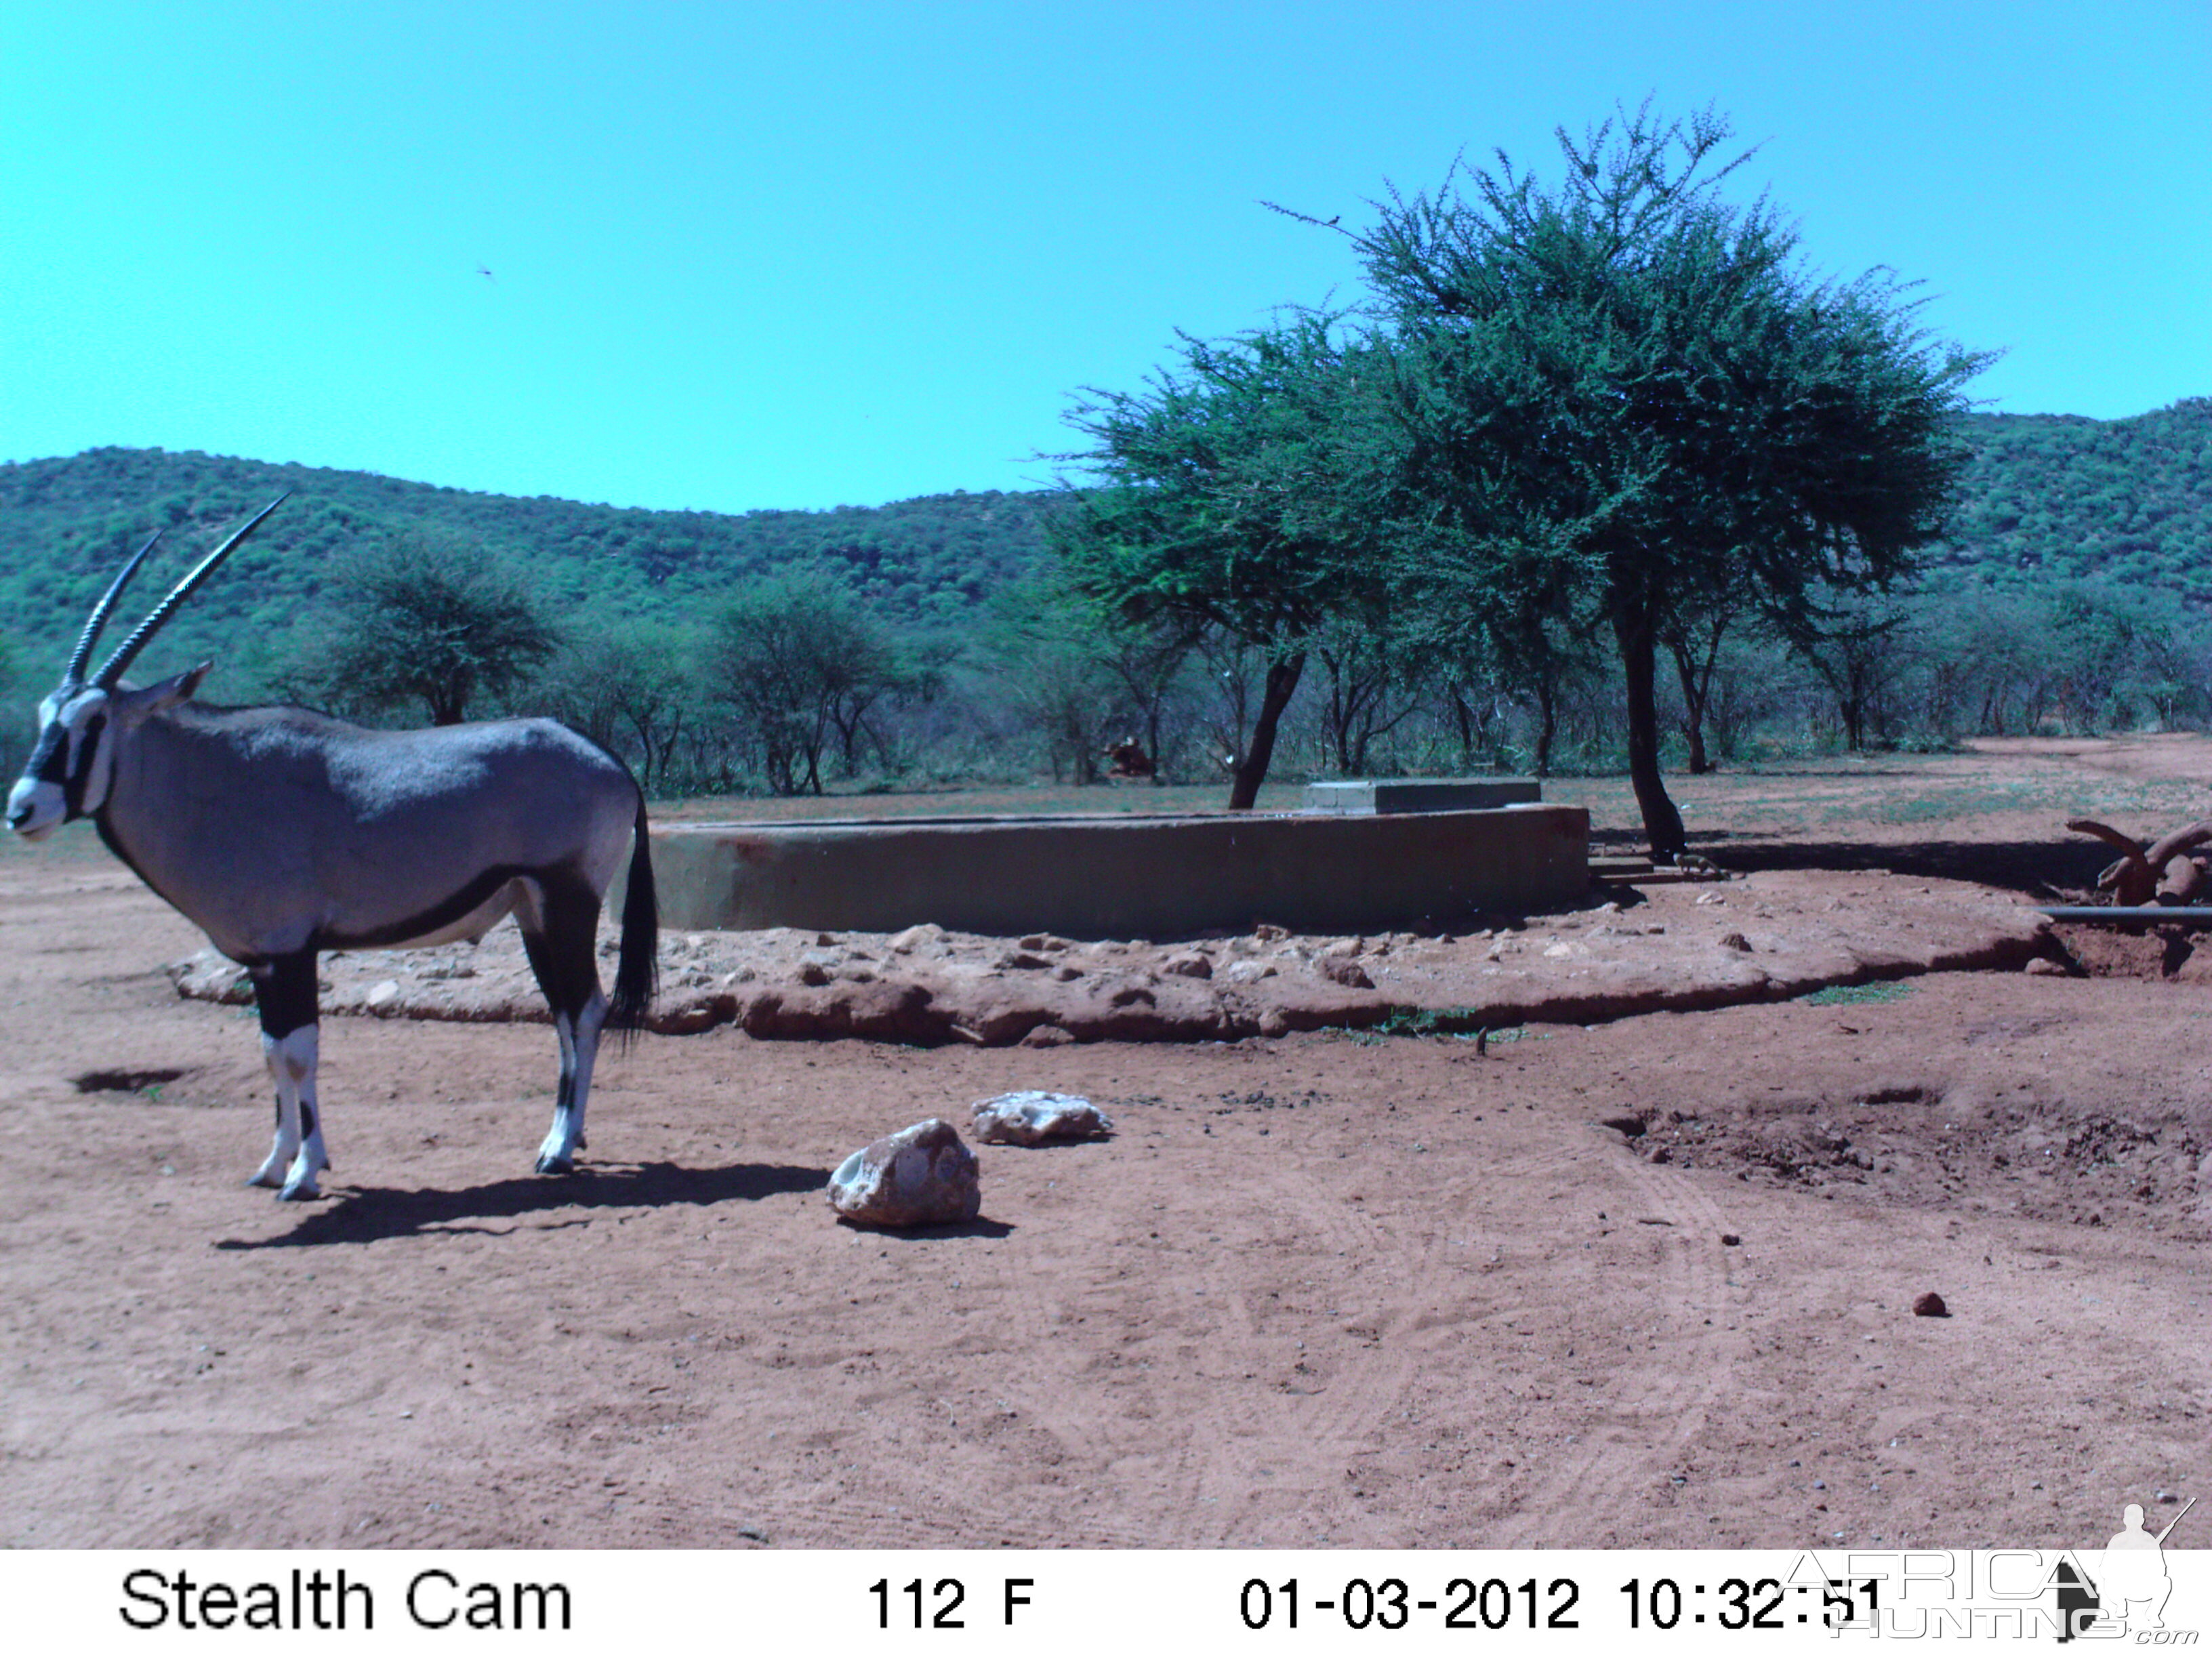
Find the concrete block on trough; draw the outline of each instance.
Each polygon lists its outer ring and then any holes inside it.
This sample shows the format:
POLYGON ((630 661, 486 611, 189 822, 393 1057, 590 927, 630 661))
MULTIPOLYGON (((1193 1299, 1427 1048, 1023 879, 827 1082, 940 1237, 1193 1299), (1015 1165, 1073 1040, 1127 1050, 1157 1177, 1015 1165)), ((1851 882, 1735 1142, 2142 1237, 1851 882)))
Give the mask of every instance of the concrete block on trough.
POLYGON ((1485 810, 1536 803, 1542 798, 1540 781, 1522 777, 1486 777, 1483 778, 1328 781, 1307 785, 1304 804, 1307 811, 1364 815, 1485 810))

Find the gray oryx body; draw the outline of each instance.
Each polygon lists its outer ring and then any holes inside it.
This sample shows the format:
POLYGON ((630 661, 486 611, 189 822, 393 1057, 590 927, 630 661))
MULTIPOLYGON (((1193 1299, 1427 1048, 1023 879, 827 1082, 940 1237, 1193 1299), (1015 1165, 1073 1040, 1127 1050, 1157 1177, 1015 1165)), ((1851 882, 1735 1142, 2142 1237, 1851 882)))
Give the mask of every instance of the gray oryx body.
POLYGON ((585 1108, 602 1026, 635 1027, 652 996, 656 909, 642 795, 622 763, 555 721, 525 720, 406 732, 371 731, 301 708, 200 707, 191 701, 206 667, 144 690, 123 686, 121 667, 220 557, 260 521, 258 517, 197 568, 89 683, 81 674, 93 641, 148 543, 96 609, 59 689, 41 706, 42 737, 9 800, 9 825, 34 840, 69 817, 92 817, 108 847, 252 975, 278 1109, 275 1143, 253 1182, 280 1186, 284 1198, 313 1198, 327 1158, 317 1097, 316 955, 324 950, 432 944, 476 936, 513 913, 559 1033, 562 1066, 553 1125, 539 1151, 541 1172, 567 1172, 582 1144, 585 1108), (594 942, 601 904, 628 846, 631 850, 614 1002, 600 991, 594 942))

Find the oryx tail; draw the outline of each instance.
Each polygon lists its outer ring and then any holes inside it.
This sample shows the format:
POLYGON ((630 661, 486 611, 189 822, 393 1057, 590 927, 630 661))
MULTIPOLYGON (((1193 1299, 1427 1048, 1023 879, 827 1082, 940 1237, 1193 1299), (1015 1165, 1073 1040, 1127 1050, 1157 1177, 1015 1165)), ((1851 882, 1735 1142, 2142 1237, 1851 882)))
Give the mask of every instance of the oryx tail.
POLYGON ((657 896, 651 860, 645 804, 641 789, 635 814, 634 846, 625 884, 617 969, 607 1024, 622 1034, 617 1040, 622 1045, 641 1025, 657 988, 657 896))

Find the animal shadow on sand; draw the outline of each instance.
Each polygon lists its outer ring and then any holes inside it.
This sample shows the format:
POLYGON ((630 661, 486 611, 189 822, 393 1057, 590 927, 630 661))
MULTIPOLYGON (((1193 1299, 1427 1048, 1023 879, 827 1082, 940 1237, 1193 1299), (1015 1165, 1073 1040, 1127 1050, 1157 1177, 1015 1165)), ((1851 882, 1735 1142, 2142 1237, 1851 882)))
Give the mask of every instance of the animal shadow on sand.
POLYGON ((970 1220, 925 1225, 895 1225, 858 1223, 844 1218, 840 1224, 850 1231, 884 1239, 888 1242, 921 1243, 935 1240, 975 1237, 1001 1239, 1012 1236, 1015 1230, 1012 1224, 981 1216, 970 1220))
POLYGON ((703 1206, 821 1189, 828 1185, 830 1170, 800 1166, 739 1164, 700 1170, 659 1162, 631 1165, 590 1166, 566 1177, 521 1176, 452 1190, 370 1188, 344 1189, 305 1213, 289 1232, 264 1239, 219 1241, 216 1249, 248 1250, 362 1243, 435 1232, 505 1232, 513 1229, 492 1224, 549 1211, 651 1208, 675 1205, 703 1206))

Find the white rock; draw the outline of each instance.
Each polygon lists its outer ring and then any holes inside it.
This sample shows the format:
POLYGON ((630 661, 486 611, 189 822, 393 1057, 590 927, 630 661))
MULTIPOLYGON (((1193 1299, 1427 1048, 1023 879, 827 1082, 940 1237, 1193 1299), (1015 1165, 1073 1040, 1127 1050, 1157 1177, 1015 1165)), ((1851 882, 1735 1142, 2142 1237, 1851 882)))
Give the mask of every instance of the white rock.
POLYGON ((381 1011, 396 1006, 400 996, 400 987, 396 980, 385 980, 374 986, 368 993, 365 1000, 366 1006, 373 1011, 381 1011))
POLYGON ((976 1102, 972 1108, 973 1127, 979 1139, 986 1143, 1015 1143, 1031 1146, 1052 1139, 1083 1139, 1111 1132, 1111 1121, 1083 1097, 1039 1091, 1020 1091, 976 1102))
POLYGON ((970 1220, 979 1215, 981 1205, 978 1162, 950 1123, 933 1118, 879 1139, 847 1158, 832 1176, 828 1190, 829 1200, 842 1218, 861 1224, 887 1226, 916 1226, 970 1220))

